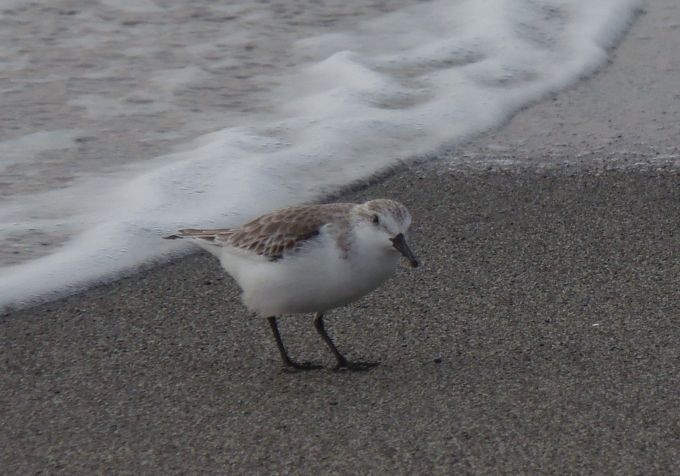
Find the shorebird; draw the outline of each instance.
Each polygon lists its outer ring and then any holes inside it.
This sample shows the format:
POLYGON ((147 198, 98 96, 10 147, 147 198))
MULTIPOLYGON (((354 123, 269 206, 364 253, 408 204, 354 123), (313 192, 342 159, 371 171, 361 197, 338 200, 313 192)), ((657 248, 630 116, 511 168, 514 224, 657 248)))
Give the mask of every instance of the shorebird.
POLYGON ((278 329, 277 316, 284 314, 315 313, 314 326, 337 360, 336 369, 366 370, 379 364, 368 362, 350 362, 339 351, 326 331, 323 320, 325 312, 358 299, 379 286, 395 273, 401 255, 414 267, 420 263, 406 242, 412 218, 405 206, 393 200, 375 199, 361 204, 345 203, 321 204, 291 207, 266 214, 239 227, 223 229, 183 229, 166 239, 189 239, 218 258, 223 268, 234 278, 241 288, 243 302, 248 309, 268 319, 285 368, 299 370, 318 369, 322 366, 312 363, 299 363, 289 357, 278 329))

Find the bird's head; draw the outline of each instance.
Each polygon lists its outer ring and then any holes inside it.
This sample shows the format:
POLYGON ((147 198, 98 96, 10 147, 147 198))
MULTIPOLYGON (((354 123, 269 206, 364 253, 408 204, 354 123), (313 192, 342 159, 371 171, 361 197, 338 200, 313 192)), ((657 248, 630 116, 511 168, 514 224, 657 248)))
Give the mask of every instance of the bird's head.
POLYGON ((362 229, 362 234, 382 248, 388 253, 400 253, 407 258, 412 267, 417 267, 419 262, 415 255, 408 246, 407 239, 411 223, 411 216, 405 206, 398 202, 387 199, 374 199, 357 206, 355 216, 362 229))

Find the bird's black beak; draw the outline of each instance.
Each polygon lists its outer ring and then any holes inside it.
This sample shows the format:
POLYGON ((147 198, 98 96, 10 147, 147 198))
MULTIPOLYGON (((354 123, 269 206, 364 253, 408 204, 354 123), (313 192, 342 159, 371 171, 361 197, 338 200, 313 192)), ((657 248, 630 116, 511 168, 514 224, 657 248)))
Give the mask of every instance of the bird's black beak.
POLYGON ((414 267, 419 267, 419 262, 417 258, 414 254, 409 247, 403 234, 401 233, 392 238, 391 238, 394 248, 398 250, 402 255, 408 259, 411 266, 414 267))

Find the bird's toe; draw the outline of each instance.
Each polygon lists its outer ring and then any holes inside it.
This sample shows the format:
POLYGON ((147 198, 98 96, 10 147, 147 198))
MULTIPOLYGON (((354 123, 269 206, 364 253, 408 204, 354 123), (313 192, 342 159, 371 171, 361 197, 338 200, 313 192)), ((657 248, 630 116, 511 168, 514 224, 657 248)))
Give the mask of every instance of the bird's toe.
POLYGON ((367 371, 381 364, 378 362, 352 362, 346 361, 348 362, 338 363, 334 369, 336 371, 367 371))

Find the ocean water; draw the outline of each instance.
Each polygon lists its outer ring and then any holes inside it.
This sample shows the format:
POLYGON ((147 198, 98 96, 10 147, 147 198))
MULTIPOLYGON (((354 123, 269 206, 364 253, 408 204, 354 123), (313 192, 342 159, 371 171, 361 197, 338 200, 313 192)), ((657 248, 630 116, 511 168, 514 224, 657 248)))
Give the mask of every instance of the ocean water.
POLYGON ((641 0, 400 0, 360 2, 296 0, 254 1, 104 0, 0 0, 0 293, 0 308, 24 305, 62 295, 182 251, 185 245, 160 239, 180 227, 224 227, 236 225, 271 209, 313 200, 401 161, 427 156, 494 127, 531 102, 583 78, 602 66, 640 7, 641 0))

